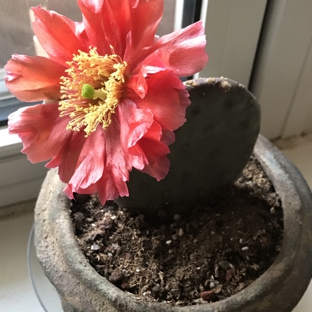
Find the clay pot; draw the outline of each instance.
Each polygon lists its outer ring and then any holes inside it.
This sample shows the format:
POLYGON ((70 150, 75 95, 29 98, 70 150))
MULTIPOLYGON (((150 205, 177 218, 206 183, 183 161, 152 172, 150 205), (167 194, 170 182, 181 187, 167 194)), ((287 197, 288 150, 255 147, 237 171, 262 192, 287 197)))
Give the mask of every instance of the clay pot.
POLYGON ((284 236, 281 250, 277 258, 268 270, 252 284, 231 297, 219 302, 194 306, 174 307, 161 303, 146 303, 135 299, 129 294, 123 292, 97 273, 89 264, 80 250, 75 239, 69 213, 70 202, 62 191, 64 186, 60 181, 55 170, 49 172, 42 187, 35 210, 35 244, 38 258, 46 275, 58 291, 65 312, 114 312, 118 311, 131 312, 155 311, 172 312, 243 312, 290 312, 296 305, 306 290, 312 275, 312 199, 311 192, 304 179, 295 166, 277 149, 268 141, 260 136, 257 141, 255 148, 255 154, 272 182, 281 199, 284 215, 284 236))

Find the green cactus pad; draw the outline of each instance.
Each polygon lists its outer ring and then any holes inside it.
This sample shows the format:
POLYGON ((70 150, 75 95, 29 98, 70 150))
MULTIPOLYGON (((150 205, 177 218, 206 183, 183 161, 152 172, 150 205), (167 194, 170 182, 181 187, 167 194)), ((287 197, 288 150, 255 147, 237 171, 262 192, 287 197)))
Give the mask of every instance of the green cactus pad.
POLYGON ((202 200, 207 200, 234 181, 239 175, 249 159, 258 136, 260 127, 260 107, 255 98, 243 85, 226 78, 202 78, 185 82, 186 87, 190 95, 191 104, 187 109, 187 122, 176 131, 176 140, 170 147, 170 170, 166 178, 158 182, 148 175, 135 170, 131 172, 128 184, 130 196, 117 199, 116 201, 120 206, 141 209, 146 214, 156 214, 161 210, 166 210, 169 215, 176 213, 185 214, 197 203, 202 200))

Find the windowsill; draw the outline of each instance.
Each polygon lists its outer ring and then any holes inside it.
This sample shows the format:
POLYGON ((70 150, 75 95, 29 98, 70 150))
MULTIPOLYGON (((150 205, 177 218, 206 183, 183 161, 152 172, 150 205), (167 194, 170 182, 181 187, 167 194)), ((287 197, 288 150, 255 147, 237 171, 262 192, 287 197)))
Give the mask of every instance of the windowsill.
POLYGON ((7 126, 0 127, 0 173, 1 171, 0 180, 0 208, 4 206, 10 205, 32 199, 37 197, 43 180, 46 174, 47 169, 45 168, 43 163, 37 164, 31 164, 27 159, 26 155, 21 153, 22 145, 21 141, 17 135, 10 135, 7 126))
POLYGON ((17 135, 13 135, 9 134, 7 126, 3 126, 5 127, 0 127, 0 159, 4 157, 15 155, 19 155, 22 147, 22 144, 20 139, 17 135))

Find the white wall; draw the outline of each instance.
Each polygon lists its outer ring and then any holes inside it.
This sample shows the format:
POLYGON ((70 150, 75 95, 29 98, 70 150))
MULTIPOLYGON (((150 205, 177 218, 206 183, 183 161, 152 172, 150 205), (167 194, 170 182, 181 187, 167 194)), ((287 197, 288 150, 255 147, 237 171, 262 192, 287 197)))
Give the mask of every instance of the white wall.
POLYGON ((223 76, 236 80, 248 87, 249 86, 261 105, 262 113, 261 133, 270 139, 299 135, 306 132, 312 132, 312 96, 310 90, 312 86, 312 0, 259 0, 255 1, 245 0, 203 0, 202 18, 204 22, 207 38, 207 51, 210 59, 205 69, 200 73, 200 77, 223 76))
POLYGON ((248 86, 260 33, 267 0, 258 0, 254 1, 248 0, 203 0, 202 11, 202 19, 204 22, 207 41, 207 52, 210 58, 208 63, 204 70, 200 73, 200 77, 223 76, 238 81, 246 86, 248 86))
POLYGON ((312 50, 311 46, 312 34, 312 0, 275 0, 270 2, 269 11, 266 21, 254 73, 251 91, 255 94, 262 107, 262 121, 261 130, 264 135, 271 139, 296 135, 308 130, 312 131, 312 96, 310 90, 312 87, 312 50))

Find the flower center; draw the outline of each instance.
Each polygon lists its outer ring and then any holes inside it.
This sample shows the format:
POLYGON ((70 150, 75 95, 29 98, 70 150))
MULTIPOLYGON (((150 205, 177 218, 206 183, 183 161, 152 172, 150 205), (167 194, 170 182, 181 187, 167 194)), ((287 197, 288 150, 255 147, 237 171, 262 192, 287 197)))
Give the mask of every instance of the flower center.
POLYGON ((61 77, 61 100, 59 103, 60 117, 69 116, 71 119, 67 126, 67 130, 78 131, 83 127, 87 137, 94 131, 100 123, 105 130, 111 123, 111 115, 115 113, 115 110, 124 94, 125 70, 128 64, 115 54, 111 46, 113 54, 104 56, 98 55, 96 48, 90 49, 89 53, 79 51, 79 53, 73 57, 72 61, 68 62, 69 67, 66 71, 68 75, 67 77, 61 77))

